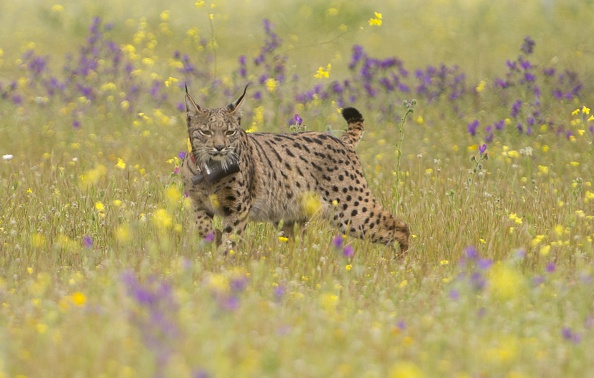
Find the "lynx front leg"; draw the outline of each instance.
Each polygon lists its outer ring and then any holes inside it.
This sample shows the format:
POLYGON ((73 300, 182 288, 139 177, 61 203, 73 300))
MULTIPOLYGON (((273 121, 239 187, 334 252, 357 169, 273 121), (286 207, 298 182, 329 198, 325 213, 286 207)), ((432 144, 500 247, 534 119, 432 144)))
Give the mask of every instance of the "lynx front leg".
POLYGON ((194 210, 196 218, 196 224, 198 232, 201 238, 205 238, 209 235, 213 235, 215 239, 216 244, 220 246, 221 240, 221 231, 213 228, 212 221, 214 215, 205 210, 196 207, 194 210))
POLYGON ((248 221, 249 209, 244 209, 240 212, 231 213, 223 217, 223 230, 221 239, 222 241, 221 247, 224 251, 226 253, 233 248, 237 240, 241 235, 245 229, 248 221))

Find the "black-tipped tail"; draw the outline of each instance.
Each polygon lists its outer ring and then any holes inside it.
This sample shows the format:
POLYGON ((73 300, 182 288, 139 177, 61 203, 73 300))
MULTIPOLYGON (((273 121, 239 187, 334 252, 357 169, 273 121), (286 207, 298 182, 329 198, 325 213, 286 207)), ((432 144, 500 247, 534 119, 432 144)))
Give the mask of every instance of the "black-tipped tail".
POLYGON ((342 114, 344 118, 349 124, 352 123, 363 122, 364 120, 362 114, 356 109, 352 107, 347 107, 342 110, 342 114))
POLYGON ((363 135, 364 129, 364 119, 362 115, 357 109, 350 107, 342 109, 342 114, 348 124, 348 128, 342 136, 341 139, 345 144, 349 144, 355 146, 359 142, 363 135))

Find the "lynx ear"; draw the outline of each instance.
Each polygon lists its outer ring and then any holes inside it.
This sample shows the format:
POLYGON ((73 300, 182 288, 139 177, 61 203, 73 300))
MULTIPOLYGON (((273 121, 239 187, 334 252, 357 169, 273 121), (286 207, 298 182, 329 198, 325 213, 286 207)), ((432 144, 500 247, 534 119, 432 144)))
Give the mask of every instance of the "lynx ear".
POLYGON ((195 116, 198 113, 202 111, 202 110, 195 102, 188 92, 188 89, 186 84, 185 89, 186 93, 185 100, 186 110, 188 122, 189 122, 191 116, 195 116))
POLYGON ((245 86, 243 93, 236 101, 228 105, 227 108, 231 114, 234 114, 242 104, 245 98, 245 97, 249 84, 245 86))

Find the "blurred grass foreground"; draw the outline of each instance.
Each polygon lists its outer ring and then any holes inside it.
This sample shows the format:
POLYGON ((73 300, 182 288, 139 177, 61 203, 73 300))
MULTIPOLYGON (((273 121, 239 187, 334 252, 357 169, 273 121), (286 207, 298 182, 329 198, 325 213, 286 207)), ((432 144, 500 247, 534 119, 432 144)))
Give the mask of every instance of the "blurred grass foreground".
POLYGON ((594 193, 592 172, 594 127, 592 25, 593 3, 574 0, 510 1, 431 0, 415 2, 287 1, 243 0, 151 2, 25 0, 0 2, 0 333, 0 377, 253 377, 257 376, 354 377, 584 377, 594 375, 594 292, 592 288, 594 193), (226 106, 246 83, 251 83, 242 118, 247 131, 291 132, 304 129, 340 134, 345 126, 338 111, 345 106, 359 107, 367 121, 367 133, 357 149, 374 196, 412 227, 411 250, 399 261, 385 247, 342 236, 316 218, 293 241, 280 236, 271 224, 249 224, 244 241, 228 256, 221 256, 209 240, 200 240, 193 230, 192 210, 177 174, 187 144, 183 100, 185 84, 202 106, 226 106))

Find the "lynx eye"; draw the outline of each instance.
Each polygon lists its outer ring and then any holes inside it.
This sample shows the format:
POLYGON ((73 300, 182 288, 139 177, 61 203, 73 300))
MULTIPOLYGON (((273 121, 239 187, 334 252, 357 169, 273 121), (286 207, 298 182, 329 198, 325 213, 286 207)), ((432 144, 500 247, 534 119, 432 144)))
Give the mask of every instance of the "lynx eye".
POLYGON ((213 132, 211 130, 201 129, 197 131, 199 132, 199 133, 204 136, 212 136, 213 134, 213 132))
POLYGON ((226 130, 225 133, 226 136, 234 136, 237 132, 236 128, 231 130, 226 130))

